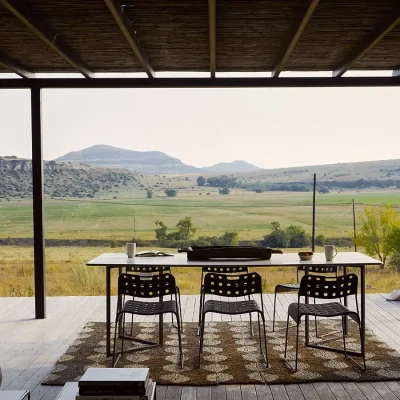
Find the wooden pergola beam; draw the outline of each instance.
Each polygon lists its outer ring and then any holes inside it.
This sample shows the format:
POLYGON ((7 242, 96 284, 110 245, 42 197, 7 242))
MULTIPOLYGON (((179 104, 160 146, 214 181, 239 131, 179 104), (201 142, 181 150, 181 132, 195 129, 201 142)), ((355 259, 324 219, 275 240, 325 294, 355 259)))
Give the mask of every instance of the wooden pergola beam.
POLYGON ((285 45, 283 52, 276 66, 272 72, 272 77, 277 78, 284 68, 286 63, 293 51, 296 45, 313 14, 320 0, 308 0, 304 5, 303 10, 299 13, 299 17, 288 40, 285 45))
POLYGON ((400 77, 400 67, 396 68, 394 71, 393 69, 392 76, 395 77, 400 77))
POLYGON ((12 0, 0 0, 1 5, 2 4, 22 22, 55 51, 78 71, 86 77, 89 78, 94 77, 93 73, 75 51, 68 47, 63 38, 59 33, 53 31, 46 23, 35 16, 27 9, 23 2, 12 0))
POLYGON ((17 61, 0 51, 0 64, 2 65, 11 71, 17 74, 23 78, 35 78, 35 74, 27 69, 17 61))
POLYGON ((216 70, 216 0, 208 0, 208 4, 209 26, 209 40, 210 62, 210 68, 211 78, 215 78, 216 70))
POLYGON ((370 34, 363 38, 349 54, 345 59, 340 66, 333 71, 333 77, 341 77, 347 71, 367 52, 384 38, 386 34, 390 32, 400 21, 400 7, 396 7, 393 11, 377 24, 374 30, 370 34))
POLYGON ((115 20, 121 31, 135 55, 150 79, 155 77, 155 73, 143 48, 141 47, 138 35, 132 24, 126 15, 123 9, 118 0, 104 0, 107 6, 115 20))

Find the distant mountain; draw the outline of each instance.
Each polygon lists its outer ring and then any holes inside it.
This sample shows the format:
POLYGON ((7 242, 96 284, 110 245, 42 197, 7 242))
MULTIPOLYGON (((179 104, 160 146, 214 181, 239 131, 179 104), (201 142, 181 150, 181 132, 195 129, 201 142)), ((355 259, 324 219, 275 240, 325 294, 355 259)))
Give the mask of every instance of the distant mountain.
POLYGON ((252 164, 248 163, 244 161, 238 160, 239 161, 235 161, 228 163, 218 163, 212 166, 203 168, 201 169, 205 172, 213 173, 234 172, 245 172, 258 171, 262 169, 252 164))
POLYGON ((145 173, 151 173, 155 174, 162 173, 195 173, 199 171, 198 168, 184 164, 178 159, 158 151, 136 151, 124 149, 106 145, 94 145, 94 146, 78 151, 71 152, 58 158, 57 161, 66 161, 84 163, 91 165, 106 166, 110 166, 132 170, 145 173))
POLYGON ((78 151, 71 152, 58 158, 57 161, 80 163, 99 166, 109 166, 127 169, 150 174, 183 174, 206 173, 241 172, 248 172, 261 170, 260 168, 244 161, 234 161, 230 163, 219 163, 209 167, 199 168, 185 164, 180 160, 158 151, 136 151, 124 149, 106 145, 94 145, 94 146, 78 151))

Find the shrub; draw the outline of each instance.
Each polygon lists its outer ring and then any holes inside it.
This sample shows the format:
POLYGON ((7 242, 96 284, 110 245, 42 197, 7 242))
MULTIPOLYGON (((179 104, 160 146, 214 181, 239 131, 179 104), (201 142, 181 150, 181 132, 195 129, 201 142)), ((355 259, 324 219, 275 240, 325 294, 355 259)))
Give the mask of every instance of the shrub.
POLYGON ((315 244, 318 246, 324 246, 325 244, 325 236, 323 235, 317 235, 315 239, 315 244))
POLYGON ((119 247, 119 241, 115 239, 114 239, 110 241, 110 246, 111 248, 115 248, 119 247))

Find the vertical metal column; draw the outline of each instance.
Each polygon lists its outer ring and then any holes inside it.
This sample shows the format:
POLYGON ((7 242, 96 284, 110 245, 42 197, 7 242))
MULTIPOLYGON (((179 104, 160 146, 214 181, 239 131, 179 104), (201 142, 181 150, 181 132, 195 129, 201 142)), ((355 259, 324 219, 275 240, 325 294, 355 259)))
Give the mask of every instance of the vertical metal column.
POLYGON ((31 118, 32 140, 32 172, 33 194, 33 219, 34 241, 34 275, 35 297, 35 319, 46 319, 46 284, 45 261, 44 219, 44 194, 43 161, 42 141, 41 120, 41 88, 34 85, 31 89, 31 118))
POLYGON ((313 194, 312 213, 312 251, 315 252, 315 215, 316 197, 316 174, 314 174, 313 181, 313 194))

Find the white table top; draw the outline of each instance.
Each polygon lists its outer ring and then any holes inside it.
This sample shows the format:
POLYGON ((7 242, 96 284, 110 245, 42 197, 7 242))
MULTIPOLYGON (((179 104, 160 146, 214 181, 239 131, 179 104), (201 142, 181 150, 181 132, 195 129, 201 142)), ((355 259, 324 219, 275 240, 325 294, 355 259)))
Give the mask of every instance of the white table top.
POLYGON ((327 265, 348 266, 377 265, 381 265, 381 262, 373 258, 357 252, 339 252, 333 261, 326 261, 324 253, 314 253, 312 261, 301 261, 297 253, 273 254, 270 260, 257 260, 241 259, 231 260, 223 259, 207 261, 188 261, 186 253, 177 254, 173 256, 153 257, 142 257, 128 258, 125 253, 105 253, 86 263, 86 265, 91 266, 123 267, 131 265, 140 266, 152 266, 189 267, 216 266, 222 265, 227 266, 271 267, 278 266, 291 266, 306 265, 323 266, 327 265))

